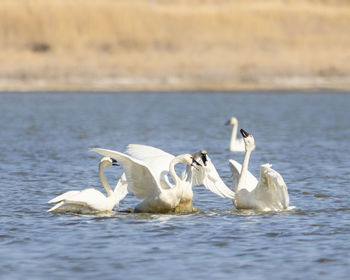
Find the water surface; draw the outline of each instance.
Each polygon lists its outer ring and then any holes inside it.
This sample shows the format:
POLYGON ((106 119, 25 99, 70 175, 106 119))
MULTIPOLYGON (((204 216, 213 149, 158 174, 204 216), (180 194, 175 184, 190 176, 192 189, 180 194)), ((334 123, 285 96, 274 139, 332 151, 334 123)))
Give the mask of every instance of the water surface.
MULTIPOLYGON (((221 93, 178 93, 24 93, 0 93, 0 127, 1 131, 0 152, 0 274, 3 279, 97 279, 205 279, 348 279, 350 271, 350 147, 350 95, 342 93, 221 93), (231 187, 232 182, 228 162, 231 158, 241 162, 244 154, 229 152, 230 128, 223 125, 231 115, 239 118, 239 126, 254 135, 257 147, 251 157, 249 168, 253 174, 258 175, 260 164, 269 162, 283 177, 289 189, 291 204, 297 207, 295 212, 267 213, 240 212, 235 210, 230 200, 218 197, 201 187, 195 187, 194 204, 202 211, 185 215, 163 215, 133 214, 117 211, 109 216, 56 215, 46 212, 48 200, 65 191, 90 187, 101 189, 97 172, 100 156, 87 150, 96 146, 123 151, 128 143, 138 143, 152 145, 174 154, 207 150, 224 181, 231 187)), ((111 185, 115 185, 122 168, 109 167, 106 172, 111 185)), ((120 210, 132 209, 139 201, 129 195, 120 205, 120 210)))

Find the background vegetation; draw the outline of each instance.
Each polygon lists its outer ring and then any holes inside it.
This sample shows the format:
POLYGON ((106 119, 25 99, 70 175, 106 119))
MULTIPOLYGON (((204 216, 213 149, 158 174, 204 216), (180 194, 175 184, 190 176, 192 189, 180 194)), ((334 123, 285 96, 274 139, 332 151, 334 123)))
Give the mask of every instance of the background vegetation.
POLYGON ((348 88, 350 84, 350 1, 330 0, 195 0, 51 0, 2 0, 0 7, 0 89, 6 90, 27 89, 214 89, 262 88, 348 88))

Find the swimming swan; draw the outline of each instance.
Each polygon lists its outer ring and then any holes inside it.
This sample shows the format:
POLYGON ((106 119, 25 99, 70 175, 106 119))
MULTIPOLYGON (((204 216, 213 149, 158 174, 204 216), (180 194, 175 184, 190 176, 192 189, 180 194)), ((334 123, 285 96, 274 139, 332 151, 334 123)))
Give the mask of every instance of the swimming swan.
POLYGON ((230 166, 234 180, 235 197, 232 201, 237 209, 252 209, 262 211, 276 211, 290 209, 289 204, 289 196, 287 187, 282 177, 279 173, 272 169, 270 164, 265 164, 260 166, 260 177, 258 181, 248 170, 249 159, 255 143, 253 136, 242 129, 240 131, 243 137, 246 151, 242 167, 240 169, 240 164, 230 159, 230 166))
MULTIPOLYGON (((226 125, 232 125, 232 131, 230 143, 230 151, 235 152, 243 152, 245 151, 245 147, 244 140, 241 138, 237 139, 238 123, 238 119, 235 117, 231 117, 226 123, 226 125)), ((254 147, 255 149, 255 146, 254 147)))
POLYGON ((154 172, 147 164, 142 161, 120 152, 104 149, 94 148, 91 150, 105 156, 109 156, 115 159, 122 164, 128 184, 128 191, 132 193, 138 198, 144 200, 136 206, 134 212, 165 213, 172 211, 177 212, 182 212, 193 211, 192 200, 193 194, 191 180, 184 179, 180 179, 175 172, 175 165, 179 163, 184 163, 190 166, 195 164, 200 165, 190 154, 184 154, 174 157, 171 161, 169 167, 169 173, 176 185, 172 185, 169 181, 169 185, 162 183, 160 177, 156 176, 154 172), (183 201, 183 196, 191 196, 190 200, 183 201))
POLYGON ((81 191, 69 191, 65 193, 54 198, 48 202, 49 204, 56 203, 56 205, 49 209, 48 212, 60 213, 71 212, 81 214, 89 214, 98 212, 111 211, 118 202, 117 196, 111 188, 106 179, 104 172, 104 168, 110 166, 118 166, 117 161, 113 159, 108 157, 104 157, 100 162, 99 167, 99 174, 101 182, 107 192, 107 197, 99 191, 92 188, 85 189, 81 191))
MULTIPOLYGON (((193 155, 194 159, 198 161, 202 165, 195 168, 188 166, 181 176, 182 180, 190 180, 193 187, 194 186, 198 186, 203 184, 210 191, 223 198, 234 198, 234 192, 228 187, 227 187, 220 177, 210 158, 205 150, 201 150, 193 155)), ((169 166, 170 163, 175 156, 159 149, 151 146, 136 144, 129 144, 127 147, 126 153, 130 154, 131 156, 140 160, 147 164, 155 176, 160 179, 160 184, 164 187, 172 187, 168 180, 169 166)))

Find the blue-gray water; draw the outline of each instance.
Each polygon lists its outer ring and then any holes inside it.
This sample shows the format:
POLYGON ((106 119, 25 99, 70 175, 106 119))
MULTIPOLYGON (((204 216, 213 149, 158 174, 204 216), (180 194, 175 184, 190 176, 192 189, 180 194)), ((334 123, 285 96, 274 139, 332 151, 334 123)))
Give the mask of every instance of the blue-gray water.
MULTIPOLYGON (((132 94, 114 93, 28 93, 22 94, 0 93, 0 279, 247 279, 350 279, 350 95, 342 93, 290 93, 272 94, 258 92, 254 93, 218 93, 212 94, 190 93, 136 93, 132 94), (152 145, 174 154, 207 150, 223 179, 230 186, 232 182, 227 160, 232 158, 241 162, 244 154, 228 152, 230 128, 223 125, 232 115, 239 118, 239 126, 254 135, 257 148, 252 154, 249 169, 257 176, 260 164, 268 162, 282 175, 289 189, 291 205, 296 206, 297 211, 274 214, 258 214, 236 211, 229 199, 223 199, 210 193, 201 186, 195 188, 194 203, 202 212, 185 215, 155 215, 118 212, 108 217, 98 216, 57 215, 45 212, 49 207, 45 202, 64 191, 95 187, 102 190, 97 173, 99 156, 87 150, 95 146, 123 151, 128 143, 139 143, 152 145)), ((112 186, 117 182, 121 167, 110 167, 106 172, 112 186)), ((129 195, 120 205, 121 211, 137 205, 137 199, 129 195)))

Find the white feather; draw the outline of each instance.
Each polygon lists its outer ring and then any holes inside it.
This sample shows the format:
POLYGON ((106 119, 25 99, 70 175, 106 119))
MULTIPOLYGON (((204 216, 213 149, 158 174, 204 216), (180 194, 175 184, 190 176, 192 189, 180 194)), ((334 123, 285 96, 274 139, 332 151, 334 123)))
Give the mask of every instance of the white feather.
MULTIPOLYGON (((135 144, 130 144, 127 148, 126 152, 148 164, 156 178, 159 178, 160 183, 163 187, 167 187, 171 185, 168 179, 169 165, 174 156, 157 148, 151 146, 135 144)), ((221 197, 234 198, 234 192, 228 187, 224 183, 218 173, 209 156, 207 156, 208 161, 206 167, 200 158, 198 161, 203 165, 195 168, 188 166, 182 175, 182 179, 186 180, 191 177, 192 186, 201 185, 203 184, 207 189, 221 197)))
MULTIPOLYGON (((154 173, 147 164, 140 160, 128 155, 115 151, 97 148, 92 149, 92 151, 115 159, 122 164, 128 185, 128 191, 134 194, 138 198, 144 200, 134 208, 136 212, 141 212, 164 213, 171 211, 193 211, 192 202, 192 186, 186 181, 182 180, 176 175, 174 167, 177 163, 185 163, 188 165, 192 165, 192 156, 188 154, 179 155, 172 160, 169 166, 169 172, 175 183, 175 186, 164 188, 160 185, 159 178, 155 177, 154 173), (190 200, 186 198, 190 196, 190 200)), ((153 158, 153 162, 157 160, 157 158, 153 158)))
POLYGON ((291 209, 289 206, 289 196, 287 187, 282 177, 279 173, 272 169, 270 164, 265 164, 260 166, 260 176, 258 181, 248 170, 248 165, 251 152, 255 149, 255 142, 253 136, 243 131, 244 135, 245 147, 246 152, 244 157, 243 166, 232 160, 230 160, 230 167, 234 178, 233 183, 235 190, 236 196, 233 202, 237 209, 253 209, 261 211, 277 211, 291 209))
POLYGON ((102 155, 111 157, 121 163, 128 183, 128 191, 134 194, 137 198, 141 199, 145 199, 150 193, 160 193, 162 190, 158 180, 157 180, 152 171, 146 164, 141 161, 130 156, 117 151, 110 150, 97 148, 94 148, 90 151, 96 152, 102 155))
POLYGON ((113 208, 119 201, 110 187, 103 173, 104 168, 108 166, 112 166, 112 160, 109 158, 104 158, 100 161, 99 170, 100 180, 107 192, 107 197, 99 191, 91 188, 85 189, 81 191, 69 191, 50 200, 48 203, 57 203, 53 207, 48 210, 48 212, 62 213, 69 212, 84 214, 89 214, 99 212, 111 211, 113 208))

